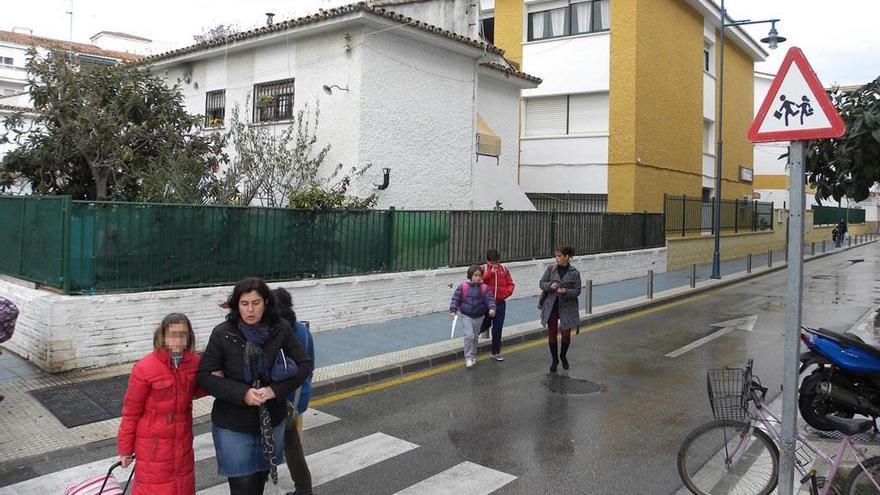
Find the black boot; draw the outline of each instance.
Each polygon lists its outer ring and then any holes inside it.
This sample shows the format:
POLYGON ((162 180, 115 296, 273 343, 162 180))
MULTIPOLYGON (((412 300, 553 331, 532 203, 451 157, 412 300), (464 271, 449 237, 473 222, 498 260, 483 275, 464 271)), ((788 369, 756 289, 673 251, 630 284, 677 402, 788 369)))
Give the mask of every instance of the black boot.
POLYGON ((562 365, 563 369, 568 370, 569 368, 569 363, 567 359, 567 352, 571 343, 563 341, 561 345, 561 349, 560 358, 562 365))
POLYGON ((264 489, 268 475, 268 471, 264 471, 245 476, 228 478, 230 490, 230 495, 263 495, 264 489))
POLYGON ((550 351, 552 360, 552 363, 550 369, 550 373, 556 373, 559 362, 557 343, 555 342, 549 342, 550 351))

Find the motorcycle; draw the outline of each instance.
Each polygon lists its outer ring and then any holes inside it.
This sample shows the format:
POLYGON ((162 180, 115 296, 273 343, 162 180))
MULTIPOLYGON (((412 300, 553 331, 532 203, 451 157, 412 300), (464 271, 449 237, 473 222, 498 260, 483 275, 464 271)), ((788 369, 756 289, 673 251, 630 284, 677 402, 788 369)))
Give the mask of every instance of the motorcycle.
POLYGON ((801 339, 809 350, 801 354, 799 374, 803 374, 810 366, 817 365, 813 372, 803 380, 799 389, 798 407, 802 417, 811 427, 830 432, 836 428, 824 418, 828 414, 844 418, 851 418, 856 414, 867 416, 875 420, 880 416, 880 348, 873 347, 854 335, 837 333, 821 328, 816 329, 802 326, 801 339))

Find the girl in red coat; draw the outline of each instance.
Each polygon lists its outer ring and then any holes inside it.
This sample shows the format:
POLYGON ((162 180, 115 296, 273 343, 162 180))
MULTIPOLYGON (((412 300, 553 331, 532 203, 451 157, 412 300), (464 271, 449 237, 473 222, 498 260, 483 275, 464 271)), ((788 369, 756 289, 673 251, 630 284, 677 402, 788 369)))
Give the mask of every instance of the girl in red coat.
POLYGON ((122 418, 118 435, 118 453, 123 467, 127 468, 136 456, 135 472, 132 495, 191 495, 195 493, 194 461, 192 423, 192 401, 197 395, 196 373, 201 357, 194 352, 195 336, 189 319, 181 313, 171 313, 164 318, 154 334, 153 352, 137 362, 133 369, 123 403, 122 418))

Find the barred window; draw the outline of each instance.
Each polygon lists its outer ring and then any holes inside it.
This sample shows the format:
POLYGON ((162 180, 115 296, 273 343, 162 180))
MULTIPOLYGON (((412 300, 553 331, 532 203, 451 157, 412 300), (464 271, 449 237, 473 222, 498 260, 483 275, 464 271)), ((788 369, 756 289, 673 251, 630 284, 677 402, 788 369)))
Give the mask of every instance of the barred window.
POLYGON ((213 91, 207 92, 206 97, 205 120, 205 127, 221 127, 224 125, 225 115, 225 90, 217 90, 213 91))
POLYGON ((294 79, 288 79, 273 82, 258 84, 254 86, 254 122, 267 122, 291 119, 293 115, 294 91, 294 79))

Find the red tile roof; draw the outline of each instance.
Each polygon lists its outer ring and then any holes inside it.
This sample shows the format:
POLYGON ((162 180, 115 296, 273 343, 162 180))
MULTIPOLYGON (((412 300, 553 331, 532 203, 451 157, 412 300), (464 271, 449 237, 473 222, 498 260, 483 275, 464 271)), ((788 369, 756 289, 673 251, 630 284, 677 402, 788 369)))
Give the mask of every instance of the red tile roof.
POLYGON ((539 84, 542 82, 542 79, 506 66, 492 62, 484 62, 479 65, 485 67, 516 77, 539 84))
POLYGON ((7 31, 0 30, 0 41, 5 41, 18 44, 65 51, 69 49, 77 53, 96 56, 116 59, 124 61, 136 61, 142 57, 135 54, 102 49, 94 45, 67 41, 7 31))
POLYGON ((213 47, 223 46, 228 43, 240 41, 258 37, 264 35, 345 16, 352 13, 362 12, 382 17, 402 24, 407 25, 478 48, 483 49, 490 53, 502 55, 503 50, 491 44, 470 38, 382 8, 361 2, 321 11, 315 14, 299 18, 289 20, 242 32, 144 58, 142 61, 148 63, 171 58, 213 47))

